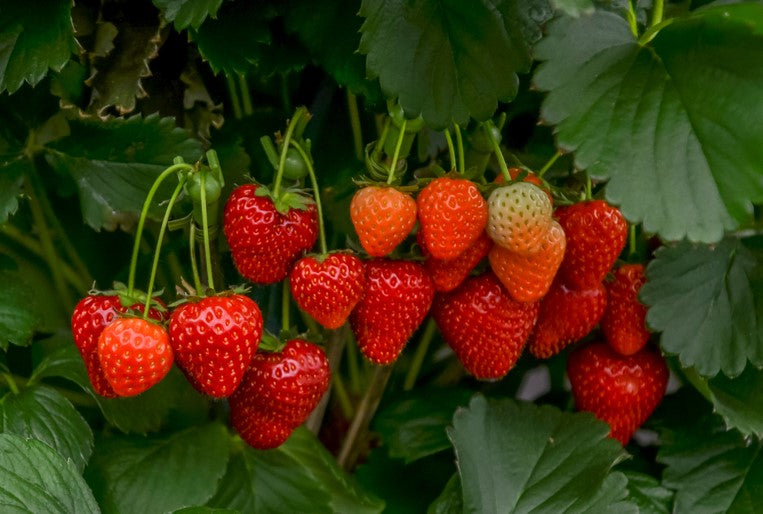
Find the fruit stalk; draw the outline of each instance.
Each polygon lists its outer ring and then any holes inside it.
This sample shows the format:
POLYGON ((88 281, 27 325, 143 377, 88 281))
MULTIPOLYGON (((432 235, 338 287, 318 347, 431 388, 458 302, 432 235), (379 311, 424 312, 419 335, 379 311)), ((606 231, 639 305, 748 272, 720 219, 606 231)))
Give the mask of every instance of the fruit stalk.
POLYGON ((353 141, 356 157, 359 161, 363 161, 363 147, 362 130, 359 113, 357 98, 348 88, 346 92, 350 121, 353 137, 353 141))
POLYGON ((465 164, 465 160, 464 147, 463 140, 460 128, 458 124, 454 124, 455 131, 458 150, 458 168, 459 172, 463 174, 466 170, 465 164))
POLYGON ((282 143, 282 149, 279 162, 279 165, 272 192, 274 198, 278 198, 286 160, 288 147, 295 129, 298 125, 301 117, 306 113, 306 109, 303 107, 299 107, 295 112, 287 127, 287 130, 282 143))
MULTIPOLYGON (((203 232, 207 283, 208 288, 212 290, 213 294, 215 290, 212 268, 210 239, 209 234, 208 216, 206 198, 206 184, 207 174, 205 170, 202 169, 200 178, 201 186, 200 190, 203 232)), ((161 244, 161 232, 158 246, 161 244)), ((168 207, 168 213, 171 208, 172 207, 168 207)))
POLYGON ((449 154, 450 165, 451 169, 456 169, 457 167, 455 150, 450 131, 446 128, 444 131, 444 135, 447 143, 449 154))
POLYGON ((195 243, 196 233, 195 224, 191 222, 189 232, 189 250, 191 267, 194 284, 196 290, 196 294, 201 294, 202 287, 196 259, 196 247, 195 243))
POLYGON ((321 250, 321 254, 325 257, 328 253, 326 239, 323 213, 321 199, 317 179, 311 158, 297 142, 292 139, 290 142, 300 155, 305 163, 313 188, 319 226, 319 238, 321 250))
POLYGON ((403 388, 404 391, 408 391, 412 390, 414 386, 422 365, 434 336, 437 328, 435 321, 431 318, 430 318, 416 350, 412 361, 405 378, 403 388))
MULTIPOLYGON (((347 339, 347 324, 332 332, 328 340, 326 347, 326 353, 330 369, 332 373, 332 377, 335 377, 341 363, 341 359, 347 339)), ((307 428, 316 435, 320 429, 325 413, 327 407, 331 389, 328 389, 318 404, 309 417, 306 423, 307 428)))
POLYGON ((392 184, 394 180, 394 173, 397 166, 398 159, 400 154, 401 146, 404 138, 406 125, 408 120, 404 119, 401 125, 400 130, 400 134, 397 141, 394 152, 392 160, 389 167, 389 173, 387 181, 388 186, 392 184))
POLYGON ((562 155, 560 151, 557 150, 554 155, 550 158, 538 172, 537 175, 538 178, 542 178, 545 173, 549 170, 558 159, 562 155))
POLYGON ((493 148, 493 151, 499 163, 500 171, 504 178, 507 184, 511 182, 511 177, 508 171, 508 167, 502 152, 499 145, 497 141, 493 136, 490 126, 486 127, 485 133, 487 134, 493 148))

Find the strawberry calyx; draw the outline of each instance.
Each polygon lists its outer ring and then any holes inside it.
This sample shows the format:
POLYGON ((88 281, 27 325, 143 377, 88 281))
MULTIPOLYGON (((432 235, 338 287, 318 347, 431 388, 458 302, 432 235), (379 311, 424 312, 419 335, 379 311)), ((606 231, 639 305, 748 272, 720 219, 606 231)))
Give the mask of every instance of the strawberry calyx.
POLYGON ((403 193, 410 194, 418 192, 422 184, 418 179, 415 183, 406 185, 396 184, 388 184, 384 181, 380 181, 368 177, 362 176, 357 178, 353 178, 353 183, 359 188, 369 187, 390 188, 395 189, 403 193))
POLYGON ((255 196, 262 197, 267 197, 272 200, 276 209, 280 214, 285 215, 292 209, 302 210, 306 210, 315 203, 314 199, 308 195, 305 190, 298 188, 289 188, 283 190, 276 196, 266 185, 256 184, 255 196))
MULTIPOLYGON (((145 305, 148 298, 147 294, 140 290, 134 289, 129 293, 127 286, 123 283, 115 281, 112 285, 112 289, 108 290, 98 290, 94 288, 88 291, 88 295, 93 296, 116 296, 119 300, 122 306, 130 310, 133 305, 145 305)), ((159 300, 164 291, 161 290, 153 292, 150 307, 162 313, 167 312, 167 307, 159 300)))
POLYGON ((230 297, 236 295, 245 295, 252 289, 247 285, 243 284, 232 286, 228 289, 223 291, 213 291, 208 288, 204 291, 198 292, 189 284, 183 278, 181 286, 176 286, 176 292, 179 297, 177 300, 169 304, 169 307, 174 308, 187 303, 198 303, 206 298, 215 297, 230 297))

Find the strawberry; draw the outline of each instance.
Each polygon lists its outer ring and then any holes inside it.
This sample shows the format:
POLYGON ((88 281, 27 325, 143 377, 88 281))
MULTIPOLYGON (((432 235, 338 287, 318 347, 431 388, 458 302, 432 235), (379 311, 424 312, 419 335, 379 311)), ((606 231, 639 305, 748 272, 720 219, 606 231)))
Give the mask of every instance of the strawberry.
POLYGON ((434 283, 435 290, 439 292, 448 292, 459 286, 474 268, 488 253, 493 246, 492 240, 483 232, 472 245, 455 258, 447 261, 437 259, 429 255, 424 246, 420 245, 425 258, 424 267, 434 283))
MULTIPOLYGON (((522 181, 536 185, 543 190, 553 205, 553 199, 551 194, 545 187, 542 179, 533 173, 529 171, 516 167, 512 167, 507 170, 512 181, 516 181, 520 175, 524 172, 525 174, 522 181)), ((502 173, 499 173, 495 178, 493 182, 496 184, 504 184, 506 181, 502 173)))
POLYGON ((488 215, 486 203, 477 187, 470 180, 442 177, 432 181, 420 192, 416 200, 423 244, 431 255, 436 259, 447 260, 455 258, 472 245, 484 230, 488 215))
POLYGON ((366 287, 361 300, 350 315, 351 326, 361 351, 373 363, 384 365, 394 362, 411 336, 422 322, 430 308, 434 293, 434 285, 422 266, 414 262, 383 259, 371 260, 365 264, 366 278, 366 287))
POLYGON ((587 289, 579 290, 571 289, 559 281, 555 281, 541 302, 536 326, 530 338, 528 346, 529 350, 536 358, 548 358, 558 353, 568 345, 583 338, 592 331, 603 315, 607 303, 606 290, 601 283, 587 289))
POLYGON ((169 371, 173 362, 173 354, 166 329, 162 326, 140 318, 119 318, 102 330, 99 337, 97 353, 106 379, 117 395, 125 397, 138 395, 160 382, 169 371))
POLYGON ((416 203, 410 196, 390 187, 369 186, 358 190, 353 197, 350 207, 350 216, 362 246, 370 256, 381 257, 385 256, 391 252, 408 236, 416 221, 416 203))
POLYGON ((363 263, 356 255, 346 252, 328 254, 322 261, 308 255, 297 262, 290 275, 290 286, 292 295, 300 308, 306 312, 320 324, 329 329, 336 329, 343 325, 362 296, 365 285, 365 273, 363 263))
POLYGON ((556 221, 552 221, 548 231, 542 242, 540 252, 530 255, 522 255, 497 245, 492 248, 489 254, 491 268, 514 299, 521 302, 534 302, 546 295, 552 283, 564 255, 566 244, 565 234, 561 227, 556 221))
POLYGON ((618 209, 600 200, 592 200, 557 209, 555 215, 567 236, 567 247, 564 259, 560 267, 559 274, 567 285, 579 289, 585 289, 601 282, 609 271, 625 245, 628 230, 627 223, 618 209))
POLYGON ((202 393, 219 398, 227 397, 238 387, 261 339, 263 322, 260 310, 256 303, 240 293, 208 297, 182 304, 175 309, 170 319, 169 330, 171 346, 177 363, 195 389, 202 393))
POLYGON ((281 353, 256 353, 240 386, 229 398, 232 425, 245 441, 254 448, 263 449, 275 448, 285 442, 296 427, 303 423, 328 389, 330 376, 329 364, 324 351, 316 345, 301 339, 295 339, 287 342, 281 353))
POLYGON ((630 264, 622 266, 615 271, 613 281, 605 283, 608 294, 608 304, 601 322, 601 328, 607 342, 616 352, 626 356, 636 353, 645 346, 650 337, 650 333, 646 326, 645 320, 648 308, 639 302, 638 295, 641 287, 646 281, 643 264, 630 264))
POLYGON ((669 375, 668 369, 662 356, 648 349, 643 349, 631 356, 620 356, 604 343, 598 342, 577 349, 570 355, 567 366, 567 370, 577 408, 592 413, 598 418, 608 423, 611 429, 610 435, 625 446, 639 426, 648 418, 664 396, 669 375))
POLYGON ((497 188, 490 194, 488 201, 489 217, 486 231, 496 244, 520 254, 526 255, 539 252, 543 239, 548 231, 551 221, 552 205, 547 195, 535 185, 525 182, 520 182, 497 188))
POLYGON ((432 309, 433 316, 446 341, 454 351, 465 368, 478 379, 498 379, 506 375, 519 358, 535 322, 538 311, 538 303, 523 303, 513 300, 492 272, 480 276, 468 278, 458 289, 449 293, 436 295, 432 309))
MULTIPOLYGON (((117 395, 107 381, 101 366, 97 350, 99 337, 104 328, 116 320, 119 313, 123 313, 130 309, 142 313, 144 309, 144 303, 136 303, 127 308, 123 305, 118 295, 114 294, 91 294, 82 299, 75 307, 71 320, 72 332, 75 343, 86 366, 88 376, 95 392, 104 397, 116 397, 117 395)), ((159 321, 165 320, 168 312, 151 308, 149 315, 152 319, 159 321)), ((163 307, 161 300, 155 299, 163 307)))
POLYGON ((249 184, 237 187, 231 194, 226 204, 224 214, 224 232, 230 247, 234 264, 243 277, 257 284, 269 284, 278 282, 285 278, 294 263, 301 253, 310 249, 315 243, 318 233, 318 226, 315 204, 298 195, 292 196, 296 203, 305 208, 289 207, 285 213, 279 212, 272 198, 267 195, 267 189, 257 184, 249 184))

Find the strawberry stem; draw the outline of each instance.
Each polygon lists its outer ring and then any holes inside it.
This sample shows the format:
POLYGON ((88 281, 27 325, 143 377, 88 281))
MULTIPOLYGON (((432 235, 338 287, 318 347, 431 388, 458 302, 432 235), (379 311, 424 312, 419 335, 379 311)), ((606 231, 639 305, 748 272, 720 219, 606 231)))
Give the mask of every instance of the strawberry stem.
POLYGON ((538 172, 537 175, 541 179, 544 175, 562 155, 560 151, 557 150, 553 156, 548 160, 538 172))
POLYGON ((657 25, 662 21, 663 17, 664 4, 664 0, 654 0, 651 16, 650 27, 657 25))
POLYGON ((359 161, 363 161, 363 147, 362 130, 359 113, 357 98, 349 89, 346 92, 349 116, 353 137, 353 141, 356 157, 359 161))
POLYGON ((387 184, 390 185, 394 182, 394 173, 397 166, 398 159, 400 154, 400 151, 405 134, 405 131, 407 123, 407 119, 404 119, 400 127, 399 131, 399 135, 396 144, 392 160, 389 166, 387 184))
POLYGON ((189 249, 192 274, 194 282, 194 286, 196 289, 196 294, 201 294, 202 287, 196 259, 196 247, 195 243, 196 235, 196 230, 195 225, 192 221, 190 225, 189 249))
POLYGON ((628 24, 632 33, 634 37, 638 38, 638 31, 637 18, 632 0, 627 0, 627 9, 625 13, 628 24))
POLYGON ((505 180, 506 184, 510 183, 511 179, 505 159, 498 143, 493 136, 491 128, 492 122, 485 123, 485 131, 490 141, 493 148, 493 151, 498 161, 500 170, 505 180))
POLYGON ((360 369, 358 363, 359 356, 357 347, 354 341, 352 341, 346 345, 347 353, 347 360, 350 383, 351 390, 356 393, 359 393, 361 389, 360 369))
POLYGON ((213 295, 215 290, 211 259, 210 243, 208 222, 208 218, 206 198, 206 183, 207 173, 206 169, 201 169, 200 183, 201 187, 200 190, 202 219, 202 226, 204 245, 206 270, 207 278, 207 285, 210 290, 211 288, 213 295))
POLYGON ((348 393, 347 388, 341 375, 338 371, 332 374, 332 379, 333 391, 342 411, 343 416, 348 420, 352 418, 354 413, 354 409, 348 393))
POLYGON ((249 88, 246 78, 245 74, 238 74, 239 84, 241 91, 242 95, 241 96, 243 109, 243 113, 245 116, 249 116, 253 114, 252 100, 250 95, 249 88))
POLYGON ((14 395, 18 395, 20 391, 16 382, 12 375, 9 373, 3 373, 3 376, 8 384, 9 387, 14 395))
POLYGON ((637 249, 636 227, 635 224, 631 224, 629 228, 629 257, 632 256, 636 253, 637 249))
POLYGON ((305 163, 313 187, 319 225, 319 237, 322 256, 326 256, 328 252, 327 247, 323 214, 321 199, 317 179, 311 158, 305 151, 300 144, 293 140, 289 141, 300 155, 305 163))
POLYGON ((450 132, 447 128, 444 131, 444 135, 447 143, 449 154, 450 166, 451 170, 457 169, 455 150, 450 132))
POLYGON ((465 166, 465 158, 463 140, 460 128, 458 124, 454 123, 457 144, 458 150, 458 157, 459 161, 457 170, 462 174, 466 171, 465 166))
POLYGON ((592 199, 592 182, 589 174, 586 171, 585 175, 586 179, 585 188, 585 199, 588 200, 592 199))
POLYGON ((149 191, 143 205, 136 231, 132 255, 130 264, 127 288, 127 296, 132 295, 134 288, 136 269, 138 256, 142 234, 149 208, 158 189, 163 181, 172 174, 180 170, 193 171, 194 167, 189 164, 181 162, 177 162, 166 169, 157 177, 149 191))
MULTIPOLYGON (((339 374, 339 367, 346 342, 348 329, 346 324, 341 327, 330 334, 327 342, 325 351, 326 355, 332 375, 334 383, 342 380, 339 374)), ((330 392, 326 391, 319 403, 310 415, 306 423, 307 428, 316 435, 318 433, 323 420, 330 396, 330 392)), ((346 412, 343 402, 350 402, 345 389, 344 392, 344 397, 339 399, 340 392, 337 396, 343 411, 346 412)), ((351 411, 352 407, 350 404, 350 414, 346 416, 348 420, 352 416, 351 411)))
POLYGON ((228 89, 229 96, 235 119, 242 119, 242 112, 240 102, 236 90, 236 85, 234 81, 232 76, 226 74, 226 82, 228 89))
POLYGON ((295 129, 299 123, 300 119, 307 111, 305 107, 298 107, 288 124, 286 133, 283 140, 282 145, 278 169, 273 188, 273 199, 278 198, 286 160, 288 147, 295 129))
POLYGON ((437 327, 436 324, 431 317, 420 340, 412 361, 405 378, 403 388, 404 391, 410 391, 414 386, 430 344, 436 332, 437 327))
POLYGON ((290 295, 289 280, 287 277, 282 283, 282 329, 284 332, 289 330, 290 326, 290 295))
POLYGON ((188 177, 184 175, 180 180, 168 202, 162 222, 157 240, 147 291, 145 307, 142 318, 148 320, 151 305, 153 288, 156 275, 161 248, 171 213, 173 207, 188 177))
POLYGON ((383 128, 374 148, 372 155, 374 161, 377 162, 380 156, 381 151, 388 135, 391 122, 391 118, 388 116, 386 116, 383 128))

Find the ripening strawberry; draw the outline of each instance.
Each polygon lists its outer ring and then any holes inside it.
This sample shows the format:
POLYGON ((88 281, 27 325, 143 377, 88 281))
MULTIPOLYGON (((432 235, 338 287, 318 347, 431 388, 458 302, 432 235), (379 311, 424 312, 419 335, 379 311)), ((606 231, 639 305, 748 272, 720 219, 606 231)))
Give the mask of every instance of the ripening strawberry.
POLYGON ((612 267, 625 245, 628 228, 627 223, 618 209, 601 200, 592 200, 557 209, 555 215, 567 236, 567 247, 564 259, 559 270, 559 275, 567 285, 579 289, 590 287, 601 282, 612 267))
POLYGON ((362 296, 365 286, 365 272, 363 262, 354 254, 347 252, 330 253, 323 259, 307 256, 298 261, 292 270, 289 283, 292 295, 299 307, 324 327, 331 329, 336 329, 343 325, 362 296))
MULTIPOLYGON (((136 303, 127 308, 123 305, 118 295, 100 294, 91 294, 82 299, 75 308, 72 315, 71 324, 74 341, 85 364, 88 376, 95 392, 103 397, 116 397, 117 395, 111 387, 103 373, 97 350, 99 337, 104 328, 116 320, 119 313, 123 313, 130 309, 142 313, 144 309, 144 304, 136 303)), ((163 321, 169 313, 152 307, 149 313, 149 317, 157 321, 163 321)), ((164 305, 159 299, 155 300, 163 309, 164 305)))
POLYGON ((480 276, 468 278, 456 291, 436 295, 432 309, 433 316, 443 335, 444 340, 451 346, 466 370, 477 378, 483 380, 499 379, 507 374, 519 358, 535 322, 538 311, 538 303, 519 303, 510 297, 494 274, 488 273, 480 276))
POLYGON ((303 198, 300 204, 306 208, 290 207, 286 213, 279 212, 269 195, 259 195, 258 190, 262 187, 256 184, 248 184, 237 187, 231 194, 226 204, 224 214, 224 232, 231 250, 233 261, 240 274, 255 284, 272 284, 284 279, 301 253, 312 248, 317 238, 318 228, 316 209, 314 204, 303 198))
POLYGON ((172 313, 169 326, 170 341, 178 367, 182 370, 193 387, 202 393, 219 398, 227 397, 238 387, 261 339, 263 322, 260 310, 256 303, 246 296, 239 294, 212 296, 181 304, 172 313))
POLYGON ((567 366, 567 370, 577 409, 593 413, 596 417, 609 424, 611 429, 610 436, 626 445, 634 433, 652 413, 665 394, 669 373, 663 357, 650 349, 645 348, 630 356, 621 356, 604 343, 598 342, 577 349, 570 354, 567 366))
MULTIPOLYGON (((522 181, 536 185, 545 192, 552 204, 553 204, 553 199, 550 192, 545 187, 542 179, 533 173, 517 167, 512 167, 507 170, 512 181, 517 180, 520 175, 525 171, 525 174, 522 181)), ((496 177, 493 182, 500 185, 506 182, 504 175, 500 172, 496 177)))
POLYGON ((357 191, 353 197, 350 207, 350 216, 353 224, 362 246, 370 256, 381 257, 388 255, 407 237, 416 222, 417 208, 415 200, 410 196, 392 187, 367 186, 357 191))
POLYGON ((329 364, 324 351, 316 345, 301 339, 295 339, 287 342, 282 351, 277 353, 258 352, 252 360, 251 365, 240 386, 229 398, 231 421, 234 428, 248 444, 257 449, 268 449, 277 447, 287 440, 295 428, 304 422, 328 389, 330 376, 329 364))
POLYGON ((536 325, 529 339, 528 348, 531 354, 538 358, 548 358, 558 353, 568 345, 581 339, 593 330, 603 315, 607 302, 606 290, 601 283, 583 290, 571 289, 557 280, 552 285, 547 294, 541 301, 536 325))
POLYGON ((514 299, 521 302, 536 302, 546 295, 554 279, 565 252, 566 242, 564 231, 556 221, 552 221, 547 234, 543 239, 540 251, 535 254, 527 255, 518 254, 497 245, 492 248, 489 254, 489 260, 493 271, 514 299))
POLYGON ((366 287, 361 300, 350 315, 350 322, 360 350, 368 360, 376 364, 385 365, 390 364, 396 360, 406 343, 422 322, 430 308, 434 294, 434 287, 432 281, 420 264, 408 261, 377 259, 365 263, 366 279, 366 287))
POLYGON ((643 264, 629 264, 622 266, 615 271, 614 278, 611 282, 605 282, 608 294, 607 308, 601 321, 601 328, 607 343, 618 353, 625 356, 634 354, 643 348, 651 337, 645 321, 647 312, 647 307, 638 301, 639 290, 646 281, 643 264))
POLYGON ((416 201, 417 205, 423 245, 434 258, 442 260, 454 259, 471 246, 484 231, 488 215, 486 202, 473 182, 463 179, 441 177, 430 182, 419 194, 416 201))
POLYGON ((127 397, 138 395, 160 382, 169 371, 173 362, 173 354, 166 329, 162 326, 140 318, 118 318, 101 332, 98 341, 98 355, 106 380, 118 396, 127 397))
POLYGON ((526 255, 536 253, 540 250, 544 236, 547 234, 551 223, 552 205, 547 195, 535 185, 525 182, 520 182, 497 188, 490 194, 488 201, 489 217, 486 231, 496 244, 520 254, 526 255))
POLYGON ((472 245, 455 258, 447 261, 436 259, 428 254, 422 244, 422 252, 425 257, 424 266, 427 272, 432 279, 436 291, 441 292, 451 291, 460 285, 481 260, 485 258, 494 246, 492 240, 483 232, 472 245))

